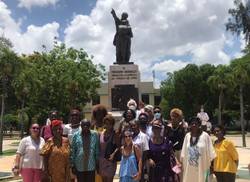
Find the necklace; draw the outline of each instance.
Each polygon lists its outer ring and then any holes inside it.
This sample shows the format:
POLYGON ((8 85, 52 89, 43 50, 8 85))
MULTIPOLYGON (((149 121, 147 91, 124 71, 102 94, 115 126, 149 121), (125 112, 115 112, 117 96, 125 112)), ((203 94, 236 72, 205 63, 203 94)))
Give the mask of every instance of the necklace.
POLYGON ((201 134, 203 132, 199 131, 197 136, 196 137, 191 134, 190 141, 190 146, 194 146, 197 145, 198 142, 201 134), (193 141, 193 139, 194 139, 194 140, 193 141))

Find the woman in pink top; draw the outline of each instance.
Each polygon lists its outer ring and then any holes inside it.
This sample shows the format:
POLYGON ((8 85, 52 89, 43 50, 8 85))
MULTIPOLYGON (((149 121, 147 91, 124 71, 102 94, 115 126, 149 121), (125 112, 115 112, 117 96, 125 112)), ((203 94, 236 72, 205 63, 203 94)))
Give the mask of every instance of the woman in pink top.
POLYGON ((43 138, 41 138, 39 133, 40 129, 39 125, 37 124, 32 124, 30 128, 30 136, 28 136, 22 139, 19 145, 17 152, 15 161, 15 165, 13 169, 14 175, 18 175, 20 172, 23 179, 23 182, 40 182, 43 164, 43 159, 40 155, 41 148, 43 147, 44 143, 45 143, 43 138))

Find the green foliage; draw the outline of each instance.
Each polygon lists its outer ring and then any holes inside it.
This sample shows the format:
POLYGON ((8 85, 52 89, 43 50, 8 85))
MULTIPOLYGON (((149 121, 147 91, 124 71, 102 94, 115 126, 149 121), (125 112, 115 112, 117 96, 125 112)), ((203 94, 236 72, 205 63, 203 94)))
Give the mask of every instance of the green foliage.
POLYGON ((167 73, 167 79, 162 82, 161 86, 161 90, 163 98, 161 105, 163 108, 163 112, 165 117, 169 117, 170 110, 174 107, 178 107, 182 109, 185 115, 186 119, 194 115, 198 112, 201 105, 205 105, 207 111, 212 113, 214 105, 214 96, 209 89, 209 87, 206 81, 211 74, 212 74, 215 69, 215 67, 211 65, 207 64, 206 65, 198 66, 193 64, 189 64, 184 68, 180 70, 173 73, 167 73))
POLYGON ((18 116, 13 114, 5 114, 4 117, 4 119, 3 119, 6 125, 8 122, 8 126, 9 124, 16 125, 18 122, 18 116))
POLYGON ((234 0, 234 2, 235 8, 229 9, 228 13, 231 15, 231 16, 226 24, 226 29, 234 34, 235 33, 239 36, 241 33, 244 34, 247 45, 248 46, 250 42, 250 10, 249 3, 243 4, 242 0, 234 0))
POLYGON ((63 44, 59 45, 55 45, 54 49, 47 53, 47 52, 40 53, 36 52, 31 55, 22 57, 23 62, 25 62, 25 66, 21 73, 15 79, 12 85, 15 89, 16 96, 20 102, 25 102, 25 110, 33 121, 38 119, 41 122, 43 122, 51 109, 56 109, 61 112, 63 118, 66 116, 71 108, 77 107, 81 108, 97 94, 96 90, 100 85, 101 81, 104 77, 104 66, 100 65, 94 65, 91 59, 83 49, 77 50, 73 48, 68 48, 63 44))
POLYGON ((0 53, 5 49, 9 49, 13 47, 13 46, 10 40, 6 38, 3 36, 1 36, 0 39, 0 53))

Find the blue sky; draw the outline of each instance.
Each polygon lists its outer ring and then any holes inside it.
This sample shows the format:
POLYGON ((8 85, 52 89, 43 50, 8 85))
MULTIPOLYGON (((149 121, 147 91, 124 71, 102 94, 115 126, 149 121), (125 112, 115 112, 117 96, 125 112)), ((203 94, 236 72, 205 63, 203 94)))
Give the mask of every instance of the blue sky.
POLYGON ((24 7, 18 7, 18 3, 19 4, 17 0, 6 0, 2 1, 8 6, 12 13, 12 17, 17 20, 21 18, 22 20, 21 28, 23 32, 26 31, 27 26, 28 26, 32 24, 37 26, 41 26, 49 22, 57 21, 60 25, 60 38, 64 37, 63 36, 63 32, 67 25, 73 17, 73 16, 77 14, 81 14, 88 15, 94 7, 96 2, 95 0, 61 0, 54 6, 44 6, 46 7, 35 6, 29 9, 28 9, 24 7))
POLYGON ((161 80, 166 79, 166 73, 175 71, 184 67, 189 63, 194 63, 199 65, 207 63, 218 65, 219 64, 227 64, 233 59, 242 55, 240 51, 244 46, 244 42, 241 38, 234 37, 229 33, 225 31, 225 24, 228 18, 228 9, 233 7, 233 0, 159 0, 155 1, 149 0, 0 0, 0 34, 6 36, 13 42, 15 51, 19 53, 31 54, 34 51, 42 51, 43 43, 49 49, 53 48, 53 37, 57 37, 68 46, 79 48, 84 48, 89 54, 94 56, 94 63, 102 63, 107 66, 113 63, 115 59, 115 49, 112 42, 115 31, 115 26, 110 12, 113 7, 119 16, 124 11, 128 12, 134 36, 132 40, 132 55, 131 60, 140 66, 142 80, 147 81, 152 81, 152 71, 155 70, 156 76, 156 85, 159 85, 161 80))

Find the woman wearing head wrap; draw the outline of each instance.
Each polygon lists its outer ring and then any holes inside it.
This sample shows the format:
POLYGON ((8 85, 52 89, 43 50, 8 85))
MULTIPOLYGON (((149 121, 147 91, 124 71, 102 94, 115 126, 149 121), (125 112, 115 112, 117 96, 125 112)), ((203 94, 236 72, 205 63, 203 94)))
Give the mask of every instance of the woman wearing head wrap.
POLYGON ((210 136, 205 132, 202 131, 201 126, 201 122, 199 118, 195 117, 190 120, 190 132, 186 134, 183 145, 181 153, 181 158, 183 170, 183 181, 188 182, 203 182, 207 180, 209 176, 209 172, 212 160, 214 159, 216 155, 214 150, 210 136))
POLYGON ((43 147, 40 154, 45 157, 44 158, 44 168, 46 176, 50 176, 51 180, 51 182, 66 182, 70 181, 70 172, 69 153, 70 151, 69 146, 69 142, 67 138, 62 137, 63 130, 62 125, 62 121, 60 120, 53 120, 51 124, 53 137, 48 140, 43 147))

